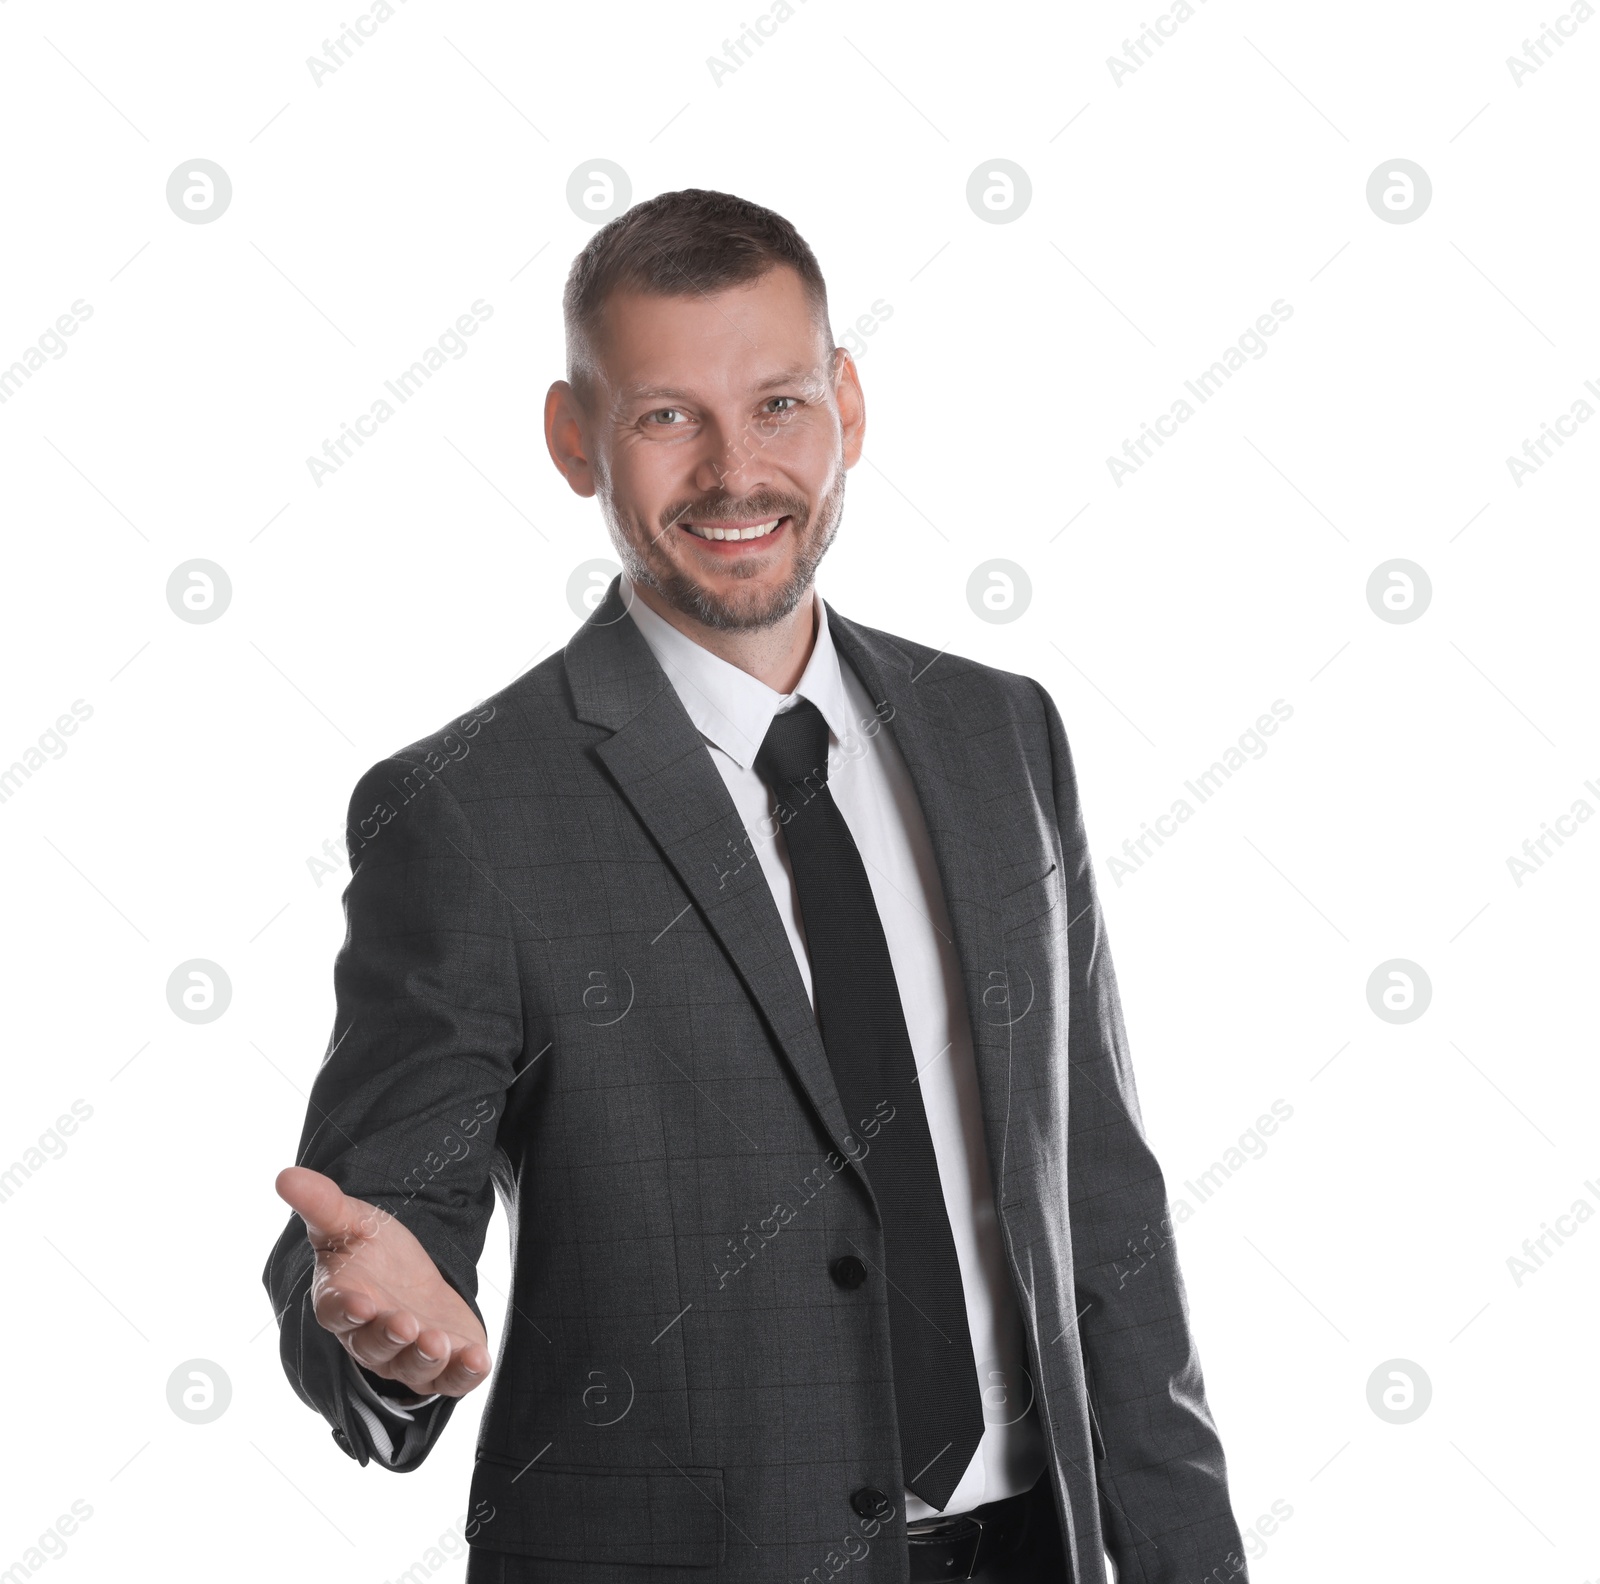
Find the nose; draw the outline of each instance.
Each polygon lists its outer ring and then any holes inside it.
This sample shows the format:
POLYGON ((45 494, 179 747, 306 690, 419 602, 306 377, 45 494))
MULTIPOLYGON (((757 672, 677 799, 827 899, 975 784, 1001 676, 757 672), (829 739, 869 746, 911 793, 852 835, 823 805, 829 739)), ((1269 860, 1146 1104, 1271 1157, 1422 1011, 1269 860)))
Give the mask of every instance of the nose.
POLYGON ((760 430, 748 423, 707 426, 706 450, 698 460, 694 475, 694 488, 705 494, 720 491, 735 499, 741 499, 773 483, 773 470, 760 430))

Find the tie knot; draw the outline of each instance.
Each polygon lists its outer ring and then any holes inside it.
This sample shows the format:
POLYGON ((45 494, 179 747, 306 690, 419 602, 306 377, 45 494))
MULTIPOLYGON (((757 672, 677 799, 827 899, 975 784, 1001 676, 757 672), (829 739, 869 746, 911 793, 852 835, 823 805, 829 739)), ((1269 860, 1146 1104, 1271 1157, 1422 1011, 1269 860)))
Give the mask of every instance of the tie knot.
POLYGON ((815 704, 801 697, 793 707, 774 715, 754 763, 757 772, 779 798, 785 801, 788 787, 798 789, 803 803, 827 786, 828 725, 815 704))

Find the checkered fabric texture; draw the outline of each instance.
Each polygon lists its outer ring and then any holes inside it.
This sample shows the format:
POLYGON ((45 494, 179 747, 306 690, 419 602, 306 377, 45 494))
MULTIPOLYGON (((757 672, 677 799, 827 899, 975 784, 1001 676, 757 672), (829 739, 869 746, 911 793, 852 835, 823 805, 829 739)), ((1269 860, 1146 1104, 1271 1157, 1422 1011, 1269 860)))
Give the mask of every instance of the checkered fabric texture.
MULTIPOLYGON (((295 1159, 401 1219, 469 1303, 496 1190, 508 1212, 515 1275, 471 1484, 475 1556, 503 1555, 506 1580, 618 1584, 696 1579, 781 1584, 848 1568, 857 1584, 902 1584, 906 1576, 902 1483, 885 1296, 878 1281, 844 1291, 829 1278, 830 1261, 855 1251, 881 1269, 883 1244, 870 1189, 852 1164, 863 1119, 845 1116, 773 896, 706 747, 620 600, 617 581, 567 646, 461 720, 372 767, 350 800, 347 937, 335 963, 337 1018, 295 1159), (857 1516, 849 1497, 864 1486, 889 1493, 897 1514, 882 1525, 857 1516)), ((1128 1253, 1162 1223, 1167 1195, 1143 1129, 1067 741, 1056 707, 1039 684, 855 624, 828 607, 835 643, 879 705, 916 786, 941 875, 963 973, 1002 1231, 1022 1315, 1062 1532, 1077 1584, 1107 1584, 1106 1550, 1124 1584, 1242 1584, 1246 1570, 1171 1242, 1127 1281, 1128 1253)), ((265 1268, 290 1381, 354 1458, 372 1458, 338 1343, 310 1313, 311 1251, 292 1217, 265 1268)), ((445 1430, 454 1402, 432 1404, 413 1468, 445 1430)))

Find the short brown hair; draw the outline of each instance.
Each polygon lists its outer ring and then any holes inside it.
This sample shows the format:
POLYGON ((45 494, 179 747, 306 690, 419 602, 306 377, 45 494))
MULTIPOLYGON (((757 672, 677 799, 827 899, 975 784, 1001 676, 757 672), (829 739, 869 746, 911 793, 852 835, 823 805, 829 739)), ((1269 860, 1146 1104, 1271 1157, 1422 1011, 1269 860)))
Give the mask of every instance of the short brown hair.
POLYGON ((606 297, 620 288, 661 296, 696 295, 752 282, 777 265, 788 265, 798 272, 828 351, 833 349, 825 282, 812 250, 790 222, 769 209, 727 193, 691 188, 662 194, 634 205, 599 229, 573 262, 563 296, 569 382, 586 407, 593 396, 592 351, 606 297))

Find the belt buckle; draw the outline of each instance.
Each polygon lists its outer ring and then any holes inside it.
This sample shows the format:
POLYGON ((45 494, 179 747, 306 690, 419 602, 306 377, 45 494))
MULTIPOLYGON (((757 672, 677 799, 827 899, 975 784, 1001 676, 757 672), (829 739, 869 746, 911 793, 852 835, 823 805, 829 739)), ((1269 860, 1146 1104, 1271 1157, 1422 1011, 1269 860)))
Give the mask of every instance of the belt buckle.
POLYGON ((984 1542, 988 1531, 986 1521, 969 1512, 966 1516, 977 1525, 978 1532, 975 1538, 968 1570, 963 1577, 968 1581, 977 1577, 980 1566, 987 1563, 990 1558, 985 1552, 984 1542))

